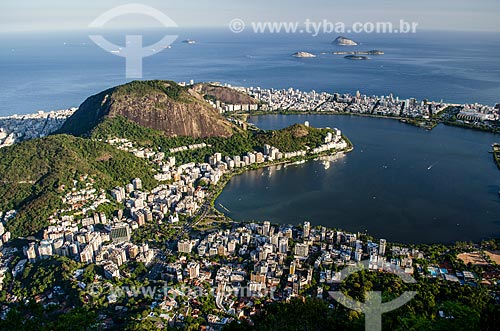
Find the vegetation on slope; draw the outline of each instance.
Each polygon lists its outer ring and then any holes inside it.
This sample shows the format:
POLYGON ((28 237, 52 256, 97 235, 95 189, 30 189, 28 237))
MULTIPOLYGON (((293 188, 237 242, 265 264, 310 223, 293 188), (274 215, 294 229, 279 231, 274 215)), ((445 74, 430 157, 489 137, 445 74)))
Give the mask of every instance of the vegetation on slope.
POLYGON ((0 180, 2 184, 0 188, 0 210, 17 210, 18 214, 12 221, 8 222, 7 227, 12 233, 14 237, 30 235, 35 233, 47 225, 47 219, 58 209, 62 206, 61 192, 61 186, 72 187, 73 181, 83 175, 90 175, 96 180, 95 184, 97 188, 109 189, 117 185, 123 185, 140 174, 145 185, 150 187, 154 185, 155 181, 150 167, 146 161, 139 159, 130 154, 116 149, 102 142, 65 135, 54 135, 46 138, 31 140, 0 150, 0 180))
MULTIPOLYGON (((382 330, 471 330, 496 330, 498 326, 500 307, 486 289, 468 285, 452 284, 444 285, 436 280, 423 278, 418 280, 417 284, 405 284, 396 275, 365 271, 352 274, 340 287, 340 290, 357 301, 363 302, 365 293, 372 291, 382 291, 382 296, 384 303, 393 300, 401 295, 405 291, 416 291, 418 295, 402 308, 383 314, 382 319, 382 330), (444 313, 445 318, 439 317, 439 310, 444 313)), ((305 299, 296 298, 288 302, 266 304, 264 313, 254 318, 255 325, 235 322, 227 326, 224 330, 252 330, 256 331, 265 330, 364 330, 364 315, 346 308, 331 299, 332 306, 328 307, 328 303, 320 299, 310 298, 305 299)))
POLYGON ((303 149, 307 146, 313 148, 323 144, 324 143, 324 139, 327 133, 333 131, 330 129, 319 129, 310 127, 300 124, 296 124, 289 127, 276 131, 269 131, 258 133, 256 134, 255 138, 261 146, 268 144, 277 148, 284 152, 291 152, 303 149))
POLYGON ((265 143, 278 148, 283 152, 301 151, 307 147, 313 148, 323 144, 326 134, 333 131, 329 129, 319 129, 297 124, 281 130, 261 131, 257 132, 243 131, 236 132, 229 138, 214 137, 206 138, 180 137, 166 137, 161 131, 145 128, 133 123, 122 117, 107 119, 95 128, 91 136, 96 139, 124 138, 135 142, 144 147, 160 147, 162 151, 167 152, 170 148, 205 142, 211 146, 204 149, 175 153, 178 163, 189 162, 206 162, 209 156, 219 152, 226 156, 242 155, 250 151, 262 151, 265 143))

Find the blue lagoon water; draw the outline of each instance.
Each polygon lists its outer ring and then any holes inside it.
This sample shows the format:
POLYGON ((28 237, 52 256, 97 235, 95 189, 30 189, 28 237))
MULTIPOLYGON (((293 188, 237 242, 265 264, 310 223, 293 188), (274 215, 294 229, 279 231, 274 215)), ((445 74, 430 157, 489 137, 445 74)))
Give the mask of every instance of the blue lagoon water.
POLYGON ((500 172, 497 168, 490 153, 492 143, 500 140, 499 135, 440 125, 431 132, 389 119, 328 115, 269 115, 249 118, 251 122, 264 129, 277 129, 308 120, 315 127, 337 127, 343 130, 355 146, 354 151, 334 162, 312 161, 304 164, 285 167, 278 166, 247 172, 232 179, 216 202, 219 209, 237 220, 270 220, 277 223, 297 224, 309 219, 313 225, 323 225, 355 232, 359 231, 392 241, 408 243, 448 243, 458 241, 478 241, 492 237, 500 237, 500 172))

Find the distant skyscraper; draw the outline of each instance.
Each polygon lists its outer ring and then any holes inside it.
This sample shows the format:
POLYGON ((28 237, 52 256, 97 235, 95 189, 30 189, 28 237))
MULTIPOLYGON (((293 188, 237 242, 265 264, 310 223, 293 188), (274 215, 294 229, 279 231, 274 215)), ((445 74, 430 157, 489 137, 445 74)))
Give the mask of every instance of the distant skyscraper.
POLYGON ((133 179, 132 183, 134 187, 135 190, 141 190, 142 188, 142 180, 140 178, 136 178, 134 179, 133 179))
POLYGON ((263 225, 263 235, 268 236, 270 231, 270 223, 269 221, 265 221, 263 225))
POLYGON ((384 256, 385 255, 386 247, 386 240, 384 239, 380 239, 379 248, 379 254, 380 256, 384 256))
POLYGON ((363 253, 362 249, 356 249, 355 254, 355 260, 358 262, 360 262, 362 258, 363 253))
POLYGON ((303 236, 304 238, 308 238, 310 234, 310 229, 311 227, 310 222, 306 221, 304 222, 303 231, 303 236))
POLYGON ((280 238, 279 241, 279 252, 282 253, 287 253, 288 249, 288 238, 284 237, 286 238, 280 238))

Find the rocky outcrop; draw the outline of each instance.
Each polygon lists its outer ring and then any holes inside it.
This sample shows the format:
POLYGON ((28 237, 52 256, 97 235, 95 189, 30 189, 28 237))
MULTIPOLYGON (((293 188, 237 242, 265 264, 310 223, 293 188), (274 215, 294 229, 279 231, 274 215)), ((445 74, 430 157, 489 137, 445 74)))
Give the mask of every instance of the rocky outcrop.
POLYGON ((336 38, 333 43, 338 46, 356 46, 359 44, 353 40, 350 39, 342 36, 340 36, 336 38))
POLYGON ((196 91, 169 81, 136 81, 107 90, 89 98, 81 105, 76 113, 68 119, 59 132, 77 135, 85 135, 90 133, 104 118, 122 116, 141 126, 162 131, 168 136, 215 137, 227 137, 231 136, 235 128, 231 123, 226 120, 212 107, 196 91))
POLYGON ((293 56, 299 58, 314 58, 317 56, 313 54, 312 53, 304 52, 297 52, 292 55, 293 56))
POLYGON ((197 84, 191 89, 198 94, 203 95, 201 96, 212 98, 226 104, 243 105, 247 105, 257 104, 260 102, 255 99, 244 93, 237 91, 234 89, 218 85, 212 84, 197 84))

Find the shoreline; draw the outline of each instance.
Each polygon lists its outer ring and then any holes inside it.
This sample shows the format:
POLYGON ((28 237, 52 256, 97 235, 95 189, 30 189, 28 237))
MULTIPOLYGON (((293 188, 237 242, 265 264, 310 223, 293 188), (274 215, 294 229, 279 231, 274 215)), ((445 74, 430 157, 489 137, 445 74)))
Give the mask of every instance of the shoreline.
POLYGON ((397 120, 402 123, 431 131, 441 124, 466 129, 496 134, 500 134, 500 128, 496 130, 492 129, 475 126, 471 124, 441 120, 429 120, 396 116, 390 116, 369 114, 338 112, 303 111, 277 111, 273 112, 263 111, 258 111, 254 112, 250 112, 229 114, 229 116, 233 115, 238 116, 258 116, 281 115, 311 115, 315 116, 319 115, 338 116, 347 116, 386 119, 397 120), (431 124, 428 126, 418 124, 420 124, 431 124))
POLYGON ((201 221, 211 213, 222 213, 227 218, 233 222, 245 222, 243 221, 235 220, 225 212, 220 210, 215 206, 215 202, 233 177, 240 175, 248 171, 263 169, 274 166, 292 164, 299 162, 307 162, 318 159, 322 157, 329 156, 346 155, 354 150, 354 146, 350 140, 344 135, 341 135, 348 145, 348 147, 340 151, 327 151, 320 153, 303 157, 296 157, 291 159, 281 160, 258 164, 254 164, 237 170, 227 174, 222 178, 224 179, 214 187, 214 192, 206 202, 202 206, 197 214, 192 219, 190 227, 196 226, 201 221), (203 210, 208 207, 208 214, 207 216, 207 211, 203 210))

